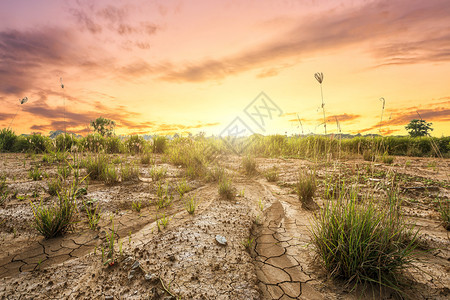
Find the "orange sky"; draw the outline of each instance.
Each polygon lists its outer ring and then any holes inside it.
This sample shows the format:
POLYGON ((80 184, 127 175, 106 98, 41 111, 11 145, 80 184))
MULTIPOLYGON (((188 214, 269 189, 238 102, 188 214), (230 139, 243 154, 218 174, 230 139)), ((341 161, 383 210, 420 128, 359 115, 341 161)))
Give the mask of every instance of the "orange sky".
POLYGON ((84 134, 90 120, 103 116, 117 121, 116 133, 167 134, 204 131, 208 134, 221 134, 237 116, 243 121, 250 131, 267 134, 302 133, 296 115, 301 119, 304 133, 323 133, 320 86, 314 77, 315 72, 324 72, 323 90, 328 133, 337 132, 338 123, 343 133, 365 133, 406 134, 404 126, 419 113, 423 119, 433 123, 433 136, 450 135, 450 0, 352 1, 255 1, 170 1, 47 1, 19 0, 0 2, 0 128, 8 127, 18 108, 12 127, 16 133, 40 132, 47 135, 51 130, 63 129, 84 134), (244 110, 263 91, 279 109, 259 127, 244 110), (20 107, 19 98, 29 97, 29 102, 20 107), (381 124, 382 98, 386 101, 381 124), (59 84, 63 77, 64 89, 59 84))

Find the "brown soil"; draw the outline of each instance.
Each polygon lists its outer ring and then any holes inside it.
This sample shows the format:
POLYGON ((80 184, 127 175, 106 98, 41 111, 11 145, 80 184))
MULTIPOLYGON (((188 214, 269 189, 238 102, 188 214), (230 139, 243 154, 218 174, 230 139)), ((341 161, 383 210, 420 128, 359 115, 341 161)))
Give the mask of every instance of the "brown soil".
MULTIPOLYGON (((157 183, 150 179, 150 165, 140 165, 140 180, 111 186, 95 181, 90 182, 85 200, 96 198, 103 213, 98 230, 89 230, 85 212, 79 211, 78 221, 71 232, 61 237, 46 240, 30 226, 33 219, 30 200, 50 203, 53 198, 46 193, 47 184, 56 174, 57 164, 43 164, 41 156, 31 157, 22 154, 1 154, 0 175, 6 174, 9 191, 18 191, 14 199, 10 197, 0 209, 0 239, 3 247, 0 253, 0 299, 175 299, 329 299, 396 298, 393 291, 378 292, 378 287, 352 291, 343 282, 329 279, 315 256, 310 240, 309 229, 314 212, 303 209, 293 189, 299 171, 306 168, 315 169, 319 184, 314 200, 321 206, 325 200, 323 180, 334 174, 344 174, 349 178, 358 174, 365 181, 360 183, 361 193, 369 191, 381 199, 385 196, 381 187, 394 172, 402 190, 404 214, 421 230, 424 247, 427 251, 420 254, 420 259, 407 275, 404 290, 415 299, 450 299, 450 241, 448 232, 440 222, 436 199, 448 200, 450 196, 450 161, 427 158, 396 157, 394 165, 373 164, 357 159, 315 164, 307 160, 257 158, 259 174, 251 177, 245 176, 240 167, 241 157, 233 156, 221 157, 220 163, 232 177, 237 194, 234 200, 220 199, 216 183, 207 183, 201 180, 188 181, 193 190, 187 195, 195 195, 199 205, 194 215, 187 214, 183 200, 176 194, 172 205, 164 211, 170 218, 168 227, 158 232, 155 220, 158 213, 155 204, 157 183), (112 266, 103 266, 100 247, 104 244, 111 227, 110 216, 114 216, 117 240, 121 240, 123 253, 112 266), (50 175, 39 182, 28 179, 28 170, 35 165, 50 175), (279 181, 271 183, 264 178, 264 172, 275 166, 279 169, 279 181), (131 202, 141 200, 143 208, 139 213, 131 209, 131 202), (217 235, 225 236, 227 245, 220 245, 216 240, 217 235), (31 197, 34 190, 40 194, 36 200, 31 197)), ((185 172, 182 168, 165 163, 162 156, 157 156, 156 165, 168 169, 165 180, 175 185, 183 179, 185 172)), ((127 156, 123 159, 138 162, 138 157, 127 156)))

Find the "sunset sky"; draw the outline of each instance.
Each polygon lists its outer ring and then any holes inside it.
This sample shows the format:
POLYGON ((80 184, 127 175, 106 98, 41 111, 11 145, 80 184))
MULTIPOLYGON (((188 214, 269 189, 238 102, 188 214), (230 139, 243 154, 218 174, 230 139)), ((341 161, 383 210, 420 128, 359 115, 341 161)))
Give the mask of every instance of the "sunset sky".
POLYGON ((16 134, 38 132, 47 135, 52 130, 64 129, 64 119, 68 131, 86 135, 90 120, 102 116, 117 121, 117 134, 167 134, 205 131, 208 135, 221 133, 237 116, 253 131, 268 134, 324 133, 320 84, 314 77, 314 73, 323 71, 324 79, 322 84, 328 133, 336 133, 338 123, 343 133, 380 133, 398 135, 408 134, 403 127, 412 119, 420 117, 433 124, 433 136, 450 136, 450 0, 414 0, 362 1, 309 0, 187 1, 179 0, 103 1, 17 0, 0 2, 0 128, 7 128, 18 109, 12 127, 16 134), (262 132, 243 111, 261 92, 265 93, 282 112, 266 122, 262 132), (29 102, 20 106, 19 100, 26 96, 29 102), (386 100, 381 124, 382 104, 381 97, 386 100), (298 115, 304 128, 299 127, 298 115), (62 76, 64 89, 59 85, 62 76))

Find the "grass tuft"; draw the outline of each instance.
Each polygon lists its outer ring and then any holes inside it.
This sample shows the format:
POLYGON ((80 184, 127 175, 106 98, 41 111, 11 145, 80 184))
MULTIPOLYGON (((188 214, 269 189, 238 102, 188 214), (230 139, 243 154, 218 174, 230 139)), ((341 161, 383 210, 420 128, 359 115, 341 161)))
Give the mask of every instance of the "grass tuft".
POLYGON ((400 271, 410 266, 414 258, 414 254, 418 244, 418 232, 408 227, 404 218, 400 214, 396 205, 391 205, 389 209, 380 209, 371 201, 367 201, 363 204, 359 204, 353 199, 348 200, 340 199, 336 201, 329 201, 316 217, 311 229, 312 239, 317 254, 326 269, 332 277, 345 279, 349 285, 353 285, 352 289, 361 284, 374 283, 391 288, 401 293, 399 285, 400 271))
POLYGON ((258 173, 256 167, 256 161, 254 157, 250 156, 244 156, 241 163, 242 166, 246 175, 250 176, 254 175, 258 173))
POLYGON ((232 186, 232 181, 226 176, 224 176, 219 179, 219 184, 218 191, 220 196, 225 199, 230 199, 228 200, 234 199, 234 190, 232 186))

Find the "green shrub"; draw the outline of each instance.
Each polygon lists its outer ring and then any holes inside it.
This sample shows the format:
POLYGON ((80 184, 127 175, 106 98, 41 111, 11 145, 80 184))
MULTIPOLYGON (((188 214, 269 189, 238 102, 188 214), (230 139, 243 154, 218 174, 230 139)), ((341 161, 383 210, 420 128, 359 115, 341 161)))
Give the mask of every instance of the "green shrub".
POLYGON ((137 135, 131 135, 126 139, 124 143, 126 148, 128 152, 134 154, 138 154, 144 151, 145 149, 145 143, 146 145, 144 138, 137 135))
POLYGON ((208 170, 206 177, 206 180, 209 182, 219 182, 221 178, 225 177, 226 175, 225 171, 223 167, 216 166, 213 168, 208 170))
POLYGON ((5 128, 0 131, 0 152, 9 152, 13 150, 13 147, 17 137, 14 132, 10 129, 5 129, 5 128))
POLYGON ((165 150, 167 145, 167 141, 166 137, 162 136, 155 136, 153 139, 153 153, 164 153, 165 150))
POLYGON ((172 192, 168 183, 166 183, 165 189, 161 182, 159 182, 157 188, 157 197, 156 204, 158 209, 161 209, 169 206, 172 204, 174 197, 172 192))
POLYGON ((418 233, 409 228, 395 205, 391 205, 389 209, 376 207, 373 201, 367 201, 362 204, 358 204, 355 199, 340 199, 336 201, 329 201, 316 217, 311 230, 312 238, 315 249, 325 268, 332 277, 344 279, 354 284, 354 288, 361 283, 376 283, 393 289, 400 292, 398 277, 400 271, 411 265, 418 240, 418 233))
POLYGON ((366 161, 374 162, 376 160, 376 156, 374 152, 371 150, 365 150, 363 153, 363 159, 366 161))
POLYGON ((78 139, 73 136, 73 134, 62 133, 62 134, 57 135, 55 139, 56 151, 64 151, 71 150, 72 148, 72 146, 78 146, 78 139))
POLYGON ((116 153, 120 153, 124 152, 124 146, 120 138, 116 136, 110 136, 105 139, 105 149, 107 153, 111 153, 112 154, 116 153))
POLYGON ((381 158, 382 162, 386 164, 392 164, 395 158, 393 157, 395 156, 391 156, 386 153, 388 152, 385 152, 381 158))
POLYGON ((106 141, 104 137, 97 133, 93 134, 90 134, 80 140, 80 145, 84 150, 94 152, 99 152, 105 148, 106 141))

